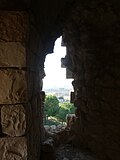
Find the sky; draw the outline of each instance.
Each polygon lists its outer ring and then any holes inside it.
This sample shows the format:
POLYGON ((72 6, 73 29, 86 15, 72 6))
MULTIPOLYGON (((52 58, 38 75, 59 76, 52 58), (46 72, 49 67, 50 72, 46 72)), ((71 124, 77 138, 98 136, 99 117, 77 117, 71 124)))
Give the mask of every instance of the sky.
POLYGON ((61 44, 61 37, 57 39, 55 43, 54 49, 54 53, 50 54, 47 55, 45 61, 45 73, 46 75, 44 79, 43 80, 43 89, 46 90, 44 89, 55 88, 72 88, 72 84, 70 83, 74 80, 72 79, 66 79, 66 70, 65 68, 61 68, 61 58, 64 58, 66 54, 66 47, 62 47, 61 44))

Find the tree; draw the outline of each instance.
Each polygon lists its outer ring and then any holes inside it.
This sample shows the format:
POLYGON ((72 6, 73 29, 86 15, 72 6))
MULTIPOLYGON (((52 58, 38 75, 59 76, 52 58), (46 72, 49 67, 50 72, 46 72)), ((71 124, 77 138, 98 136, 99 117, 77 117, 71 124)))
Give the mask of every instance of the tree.
POLYGON ((45 105, 44 109, 45 113, 48 117, 51 116, 55 116, 59 111, 59 102, 56 96, 51 95, 47 95, 45 99, 45 105))
POLYGON ((68 110, 69 115, 70 114, 74 114, 75 112, 75 108, 73 104, 68 102, 63 102, 65 103, 61 103, 60 106, 60 107, 65 109, 68 110))
POLYGON ((75 113, 75 109, 74 105, 68 102, 63 102, 65 103, 61 103, 60 106, 59 112, 56 116, 60 121, 64 121, 65 123, 66 119, 66 115, 69 114, 74 114, 75 113))

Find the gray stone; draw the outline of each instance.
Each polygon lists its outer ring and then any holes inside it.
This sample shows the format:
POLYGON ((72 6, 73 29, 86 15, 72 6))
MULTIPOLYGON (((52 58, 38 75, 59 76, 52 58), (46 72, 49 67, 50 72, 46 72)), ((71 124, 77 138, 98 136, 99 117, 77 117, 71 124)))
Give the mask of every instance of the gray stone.
POLYGON ((42 150, 45 152, 52 152, 54 149, 54 142, 52 138, 49 138, 45 140, 42 144, 42 150))
POLYGON ((48 125, 44 125, 45 130, 49 130, 50 128, 50 126, 48 125))
POLYGON ((50 128, 51 130, 55 130, 56 129, 56 125, 51 125, 50 128))
POLYGON ((19 137, 15 138, 1 138, 0 141, 0 160, 27 160, 27 148, 26 139, 23 137, 19 137))
POLYGON ((25 112, 23 106, 21 105, 10 105, 8 106, 3 106, 1 110, 1 121, 2 129, 2 133, 4 133, 8 135, 13 137, 16 136, 21 136, 25 134, 26 124, 25 116, 25 112))

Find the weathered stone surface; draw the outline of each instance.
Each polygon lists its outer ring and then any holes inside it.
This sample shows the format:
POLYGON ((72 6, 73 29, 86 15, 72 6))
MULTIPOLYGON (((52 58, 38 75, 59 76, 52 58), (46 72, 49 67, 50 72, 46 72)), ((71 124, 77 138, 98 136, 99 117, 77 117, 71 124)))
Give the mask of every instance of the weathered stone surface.
POLYGON ((25 12, 21 11, 0 11, 0 41, 18 41, 22 42, 20 41, 25 41, 26 38, 27 24, 28 26, 27 15, 25 12))
POLYGON ((42 144, 42 150, 45 152, 52 152, 54 148, 54 143, 53 139, 49 138, 50 139, 46 139, 42 144))
POLYGON ((0 42, 0 67, 25 67, 26 65, 26 52, 25 47, 22 43, 16 42, 0 42))
POLYGON ((15 138, 1 138, 0 141, 0 159, 3 160, 27 160, 27 148, 26 139, 23 137, 17 137, 15 138))
MULTIPOLYGON (((72 64, 75 69, 74 74, 74 79, 73 83, 75 92, 75 99, 76 99, 74 103, 77 108, 76 114, 79 118, 76 124, 73 129, 75 134, 76 144, 82 145, 89 148, 93 151, 103 160, 105 159, 118 160, 120 156, 119 145, 120 139, 118 138, 120 134, 119 123, 120 125, 120 112, 119 108, 120 98, 120 62, 120 54, 118 54, 118 50, 120 50, 118 43, 120 29, 118 25, 119 18, 118 17, 113 10, 114 6, 115 8, 118 6, 112 2, 114 1, 105 2, 100 5, 101 2, 93 0, 92 3, 90 1, 84 2, 77 1, 77 3, 71 15, 71 18, 67 22, 64 33, 65 40, 67 43, 67 51, 70 56, 72 64)), ((120 12, 116 9, 116 13, 120 12)))
POLYGON ((28 9, 30 6, 30 4, 31 0, 24 0, 20 1, 14 0, 9 1, 5 0, 1 0, 0 3, 0 9, 10 10, 11 7, 12 9, 15 8, 15 10, 25 10, 26 6, 28 9))
POLYGON ((54 143, 53 139, 49 138, 50 139, 46 139, 42 144, 42 157, 41 155, 42 159, 43 160, 56 160, 54 148, 54 143))
POLYGON ((27 87, 26 82, 25 71, 19 70, 12 70, 8 69, 10 70, 0 70, 0 77, 3 77, 1 78, 0 89, 0 103, 3 104, 17 103, 21 102, 25 102, 26 100, 26 91, 27 87))
POLYGON ((1 110, 1 119, 2 129, 2 133, 4 133, 10 136, 21 136, 25 134, 26 125, 25 112, 24 107, 21 105, 11 105, 7 106, 3 106, 1 110))
POLYGON ((1 121, 1 105, 0 108, 0 138, 2 134, 2 130, 1 121))

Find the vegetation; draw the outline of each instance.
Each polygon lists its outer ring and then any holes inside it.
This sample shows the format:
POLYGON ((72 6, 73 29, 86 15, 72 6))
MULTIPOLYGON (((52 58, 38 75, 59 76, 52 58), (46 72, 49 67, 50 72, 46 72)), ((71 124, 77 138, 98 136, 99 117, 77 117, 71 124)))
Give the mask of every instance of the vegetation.
POLYGON ((50 117, 51 116, 55 117, 54 116, 59 112, 59 102, 56 96, 51 95, 47 95, 49 96, 46 96, 45 103, 45 112, 46 116, 50 117))
POLYGON ((68 102, 65 102, 60 104, 60 108, 58 114, 56 116, 60 121, 65 122, 66 120, 66 114, 71 114, 75 112, 75 110, 74 105, 68 102))
POLYGON ((56 96, 51 95, 47 95, 49 96, 46 96, 45 102, 44 113, 46 118, 45 123, 45 124, 50 125, 54 124, 57 125, 55 124, 65 123, 66 121, 66 114, 73 114, 75 111, 74 105, 68 102, 65 102, 59 103, 59 101, 56 96))

